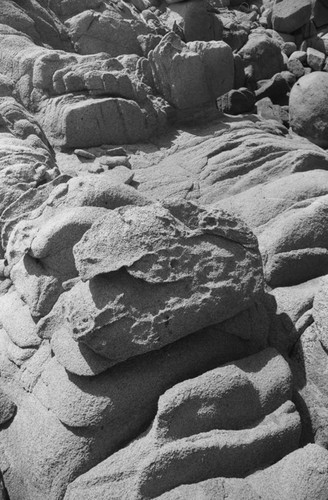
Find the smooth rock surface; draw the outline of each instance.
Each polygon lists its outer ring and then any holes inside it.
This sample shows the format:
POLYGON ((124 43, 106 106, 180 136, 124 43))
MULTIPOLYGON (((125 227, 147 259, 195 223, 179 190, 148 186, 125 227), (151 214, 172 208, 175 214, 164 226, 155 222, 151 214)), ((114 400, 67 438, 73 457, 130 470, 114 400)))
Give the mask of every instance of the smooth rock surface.
POLYGON ((328 73, 324 72, 315 72, 302 78, 294 85, 291 92, 290 99, 290 124, 293 130, 298 134, 305 137, 322 147, 328 147, 327 132, 327 122, 326 97, 328 90, 328 73))

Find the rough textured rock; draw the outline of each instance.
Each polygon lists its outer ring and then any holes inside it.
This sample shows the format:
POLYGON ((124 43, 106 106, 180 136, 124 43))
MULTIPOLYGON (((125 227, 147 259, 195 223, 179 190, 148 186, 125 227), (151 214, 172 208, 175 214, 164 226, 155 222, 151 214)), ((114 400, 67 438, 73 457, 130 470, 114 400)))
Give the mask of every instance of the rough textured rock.
POLYGON ((206 7, 206 3, 198 0, 190 0, 186 2, 166 2, 169 4, 169 8, 159 17, 170 29, 174 30, 174 26, 179 25, 183 35, 183 39, 187 42, 198 40, 207 41, 221 39, 222 29, 219 20, 208 11, 206 7))
POLYGON ((122 364, 96 377, 80 377, 68 374, 56 359, 50 360, 50 351, 46 341, 33 357, 24 365, 19 377, 20 383, 25 389, 20 388, 18 392, 18 413, 11 426, 1 433, 2 448, 7 452, 0 457, 6 457, 6 468, 5 480, 9 493, 22 500, 41 500, 46 496, 52 500, 62 497, 69 482, 104 459, 137 435, 148 425, 155 416, 158 397, 168 388, 186 378, 193 377, 232 359, 241 358, 257 351, 257 346, 218 329, 213 328, 183 339, 155 353, 148 354, 122 364), (35 475, 22 490, 22 484, 26 483, 26 474, 33 469, 35 475), (59 419, 67 424, 62 426, 59 419))
POLYGON ((313 307, 313 317, 315 322, 316 330, 319 339, 325 349, 328 349, 327 326, 326 328, 327 322, 326 310, 327 304, 327 276, 320 279, 320 286, 318 291, 315 296, 313 307))
POLYGON ((299 1, 188 0, 184 2, 83 0, 3 0, 0 6, 0 226, 0 497, 18 500, 189 498, 244 500, 324 500, 327 496, 327 451, 310 442, 328 446, 326 277, 328 270, 327 236, 328 156, 322 148, 289 128, 288 100, 295 92, 303 105, 308 103, 301 76, 313 72, 309 95, 317 102, 303 113, 313 124, 304 129, 314 143, 324 129, 326 56, 328 52, 326 0, 316 0, 309 20, 309 2, 299 1), (221 111, 248 112, 248 117, 226 115, 221 111))
POLYGON ((164 155, 147 162, 147 155, 134 158, 135 181, 139 183, 139 191, 157 199, 176 197, 198 200, 201 204, 209 204, 241 193, 255 186, 274 181, 292 174, 317 169, 328 170, 328 155, 320 148, 303 139, 286 136, 287 130, 283 132, 278 126, 249 117, 251 119, 238 118, 217 122, 204 129, 202 137, 194 137, 191 129, 189 135, 183 135, 180 142, 164 155))
POLYGON ((295 388, 295 401, 300 412, 302 423, 302 442, 314 442, 327 448, 328 439, 327 418, 327 390, 325 382, 321 375, 326 368, 327 355, 319 339, 315 323, 306 329, 293 351, 291 356, 295 388))
POLYGON ((273 500, 278 497, 284 500, 309 499, 313 499, 324 500, 327 489, 327 451, 320 446, 309 444, 304 448, 295 451, 274 465, 267 469, 251 476, 247 481, 261 497, 267 500, 273 500))
POLYGON ((122 3, 118 6, 111 2, 103 12, 91 9, 83 11, 70 18, 66 23, 72 41, 77 52, 81 54, 96 54, 100 52, 105 52, 114 57, 123 54, 136 54, 141 55, 141 48, 137 37, 141 35, 145 35, 151 32, 146 23, 142 22, 142 18, 136 14, 129 4, 122 3))
POLYGON ((16 410, 16 406, 6 393, 1 389, 0 390, 0 425, 2 425, 9 421, 14 415, 16 410))
POLYGON ((233 86, 234 82, 234 64, 233 55, 230 47, 224 42, 219 41, 203 42, 196 41, 188 44, 189 48, 199 54, 205 70, 206 81, 210 92, 211 98, 216 98, 230 90, 233 86))
POLYGON ((153 498, 181 484, 200 481, 215 476, 242 476, 257 466, 278 459, 281 452, 281 441, 278 434, 284 435, 285 446, 291 451, 297 447, 299 436, 299 420, 292 403, 288 401, 290 394, 290 371, 286 362, 273 350, 267 350, 240 362, 222 367, 174 387, 163 395, 159 400, 157 415, 151 427, 145 436, 123 449, 77 480, 69 487, 65 498, 74 499, 83 493, 88 499, 97 492, 98 496, 134 498, 146 497, 153 498), (246 394, 248 394, 250 406, 246 405, 244 414, 238 416, 236 420, 231 420, 231 414, 246 394), (265 447, 270 444, 270 456, 265 454, 265 447), (250 374, 254 367, 257 374, 254 378, 250 374), (279 392, 279 399, 274 398, 275 391, 279 392), (262 422, 257 423, 260 416, 265 416, 262 422), (276 424, 271 424, 276 418, 276 424))
POLYGON ((327 273, 327 245, 325 228, 327 207, 326 209, 327 195, 297 203, 289 209, 276 217, 274 221, 261 227, 258 233, 259 243, 264 262, 266 280, 273 286, 293 285, 327 273))
POLYGON ((57 145, 75 148, 102 144, 132 142, 145 139, 155 132, 159 117, 158 112, 164 118, 161 100, 148 96, 144 86, 136 76, 129 75, 120 62, 107 54, 103 53, 96 59, 86 55, 69 54, 34 45, 31 39, 19 32, 5 26, 0 31, 0 59, 8 75, 13 81, 14 88, 24 105, 38 114, 38 118, 51 142, 57 145))
POLYGON ((327 127, 326 95, 328 87, 328 73, 324 72, 316 72, 305 76, 296 83, 292 89, 290 97, 290 123, 293 130, 298 134, 307 138, 322 147, 328 147, 327 132, 327 127))
POLYGON ((326 56, 326 55, 318 50, 314 49, 315 48, 308 47, 307 52, 307 62, 308 66, 312 68, 315 71, 322 71, 325 62, 326 56))
POLYGON ((237 498, 241 500, 276 500, 277 496, 284 500, 313 499, 324 500, 326 496, 327 482, 327 451, 320 446, 310 444, 300 450, 296 450, 280 461, 264 470, 251 475, 244 479, 216 478, 190 485, 183 485, 161 495, 158 499, 163 500, 182 500, 186 498, 200 498, 208 500, 215 500, 219 498, 224 498, 228 500, 233 500, 237 498))
POLYGON ((223 42, 191 42, 185 45, 175 33, 168 33, 149 55, 156 87, 169 103, 180 109, 195 107, 211 102, 217 97, 225 93, 233 87, 234 75, 234 63, 231 49, 223 42))
POLYGON ((98 220, 74 248, 74 256, 78 273, 85 283, 79 282, 69 291, 62 294, 52 312, 40 323, 39 334, 48 338, 58 329, 67 329, 74 340, 86 343, 91 349, 115 363, 144 352, 159 348, 199 329, 225 320, 250 306, 261 293, 261 268, 258 260, 258 275, 255 271, 257 258, 256 243, 246 228, 238 227, 237 221, 223 212, 198 209, 196 205, 186 202, 182 204, 177 203, 170 212, 158 205, 113 210, 98 220), (252 267, 252 277, 248 278, 246 271, 252 267), (208 291, 199 298, 199 289, 208 291))

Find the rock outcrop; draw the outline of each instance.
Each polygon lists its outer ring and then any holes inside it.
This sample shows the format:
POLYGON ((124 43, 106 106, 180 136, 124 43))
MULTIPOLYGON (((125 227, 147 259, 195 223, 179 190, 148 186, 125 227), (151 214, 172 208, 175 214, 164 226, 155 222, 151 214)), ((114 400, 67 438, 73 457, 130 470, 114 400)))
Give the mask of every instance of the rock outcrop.
POLYGON ((3 0, 0 6, 0 396, 0 498, 4 500, 202 499, 207 500, 326 500, 328 487, 327 303, 328 299, 328 155, 326 151, 326 79, 328 68, 328 5, 326 1, 216 0, 130 0, 3 0))

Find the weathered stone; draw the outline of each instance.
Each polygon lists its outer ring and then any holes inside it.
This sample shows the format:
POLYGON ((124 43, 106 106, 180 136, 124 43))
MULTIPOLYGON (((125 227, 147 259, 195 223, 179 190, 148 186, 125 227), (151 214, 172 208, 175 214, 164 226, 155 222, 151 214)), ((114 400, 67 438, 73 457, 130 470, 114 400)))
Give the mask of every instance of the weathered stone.
POLYGON ((175 33, 168 33, 149 55, 156 87, 172 105, 180 109, 196 107, 211 101, 233 87, 234 75, 234 68, 232 50, 223 42, 191 42, 185 45, 175 33))
POLYGON ((324 65, 326 57, 326 55, 318 50, 314 49, 315 48, 308 47, 307 52, 307 62, 308 66, 312 68, 315 71, 321 71, 324 65))
POLYGON ((269 128, 269 121, 260 121, 253 117, 248 120, 234 117, 222 123, 222 118, 207 127, 201 137, 182 135, 180 145, 169 150, 160 161, 149 161, 145 169, 145 158, 134 168, 135 181, 139 183, 138 191, 156 199, 163 200, 175 197, 197 200, 203 204, 210 204, 238 194, 255 186, 274 181, 297 172, 302 172, 320 169, 327 170, 328 160, 326 152, 303 138, 286 136, 287 130, 281 131, 278 124, 269 128))
POLYGON ((275 120, 280 123, 285 125, 288 121, 288 113, 289 112, 285 113, 282 107, 276 104, 273 104, 269 97, 264 97, 256 102, 257 113, 262 119, 267 120, 275 120))
POLYGON ((324 348, 327 350, 328 346, 327 325, 328 318, 327 317, 326 310, 328 301, 327 286, 327 276, 323 276, 320 281, 320 286, 318 292, 316 293, 313 305, 313 317, 315 322, 315 326, 318 337, 324 348))
POLYGON ((288 69, 296 78, 300 78, 305 75, 305 69, 300 60, 296 58, 289 60, 287 65, 288 69))
POLYGON ((286 211, 280 214, 268 224, 261 227, 258 233, 259 244, 265 265, 265 279, 273 286, 286 286, 300 283, 327 273, 328 257, 325 227, 327 215, 327 195, 297 203, 286 211))
POLYGON ((69 19, 66 23, 69 30, 70 36, 78 52, 82 54, 96 54, 100 52, 106 52, 112 56, 117 56, 121 54, 136 54, 141 55, 141 49, 137 37, 150 32, 146 24, 141 21, 140 17, 136 15, 128 4, 122 4, 120 9, 114 4, 110 4, 103 13, 96 12, 92 10, 86 10, 69 19))
POLYGON ((224 366, 178 385, 166 392, 159 400, 157 414, 151 428, 145 436, 123 449, 77 480, 68 489, 66 497, 72 500, 77 498, 83 489, 86 498, 91 498, 95 487, 99 495, 106 497, 119 496, 132 499, 142 496, 153 498, 179 485, 219 476, 239 477, 252 470, 255 464, 268 462, 265 448, 270 442, 270 451, 278 460, 282 453, 279 432, 285 437, 286 451, 292 451, 297 447, 300 429, 299 419, 292 404, 288 399, 291 393, 291 374, 287 364, 274 350, 268 350, 236 363, 224 366), (231 418, 234 407, 238 407, 244 396, 247 400, 244 407, 245 413, 231 418), (255 366, 256 375, 249 374, 255 366), (105 473, 106 482, 102 481, 105 473), (276 427, 271 424, 274 419, 276 427), (275 399, 276 392, 280 397, 275 399))
POLYGON ((328 485, 328 456, 327 452, 323 447, 312 444, 309 444, 305 447, 295 451, 288 455, 280 461, 260 473, 249 476, 247 481, 261 497, 267 500, 273 500, 278 497, 282 500, 324 500, 328 485))
POLYGON ((75 340, 84 342, 96 352, 115 362, 161 347, 208 325, 220 322, 247 308, 261 292, 261 274, 257 259, 256 243, 249 231, 224 213, 199 209, 194 204, 184 202, 169 211, 158 204, 143 208, 129 207, 108 212, 74 248, 75 259, 79 274, 87 283, 80 282, 61 296, 49 317, 39 323, 42 336, 48 337, 61 325, 68 330, 75 340), (240 269, 240 286, 235 286, 233 277, 240 269), (252 278, 248 281, 247 270, 252 264, 252 278), (208 289, 208 294, 199 295, 199 287, 208 289), (210 275, 217 276, 214 283, 210 275), (234 271, 229 269, 234 261, 234 271), (66 310, 63 316, 62 307, 66 310))
POLYGON ((270 344, 281 352, 290 353, 297 342, 308 326, 313 323, 313 313, 312 309, 314 297, 316 295, 320 285, 320 278, 316 278, 309 281, 294 286, 286 287, 278 287, 271 291, 274 298, 274 306, 273 314, 270 315, 270 344))
POLYGON ((217 99, 217 108, 221 111, 228 114, 236 115, 253 111, 255 104, 255 94, 251 91, 246 88, 241 88, 237 90, 232 90, 217 99))
POLYGON ((220 41, 202 42, 197 41, 188 43, 189 48, 200 55, 205 71, 206 81, 212 98, 216 98, 230 90, 234 84, 234 61, 231 48, 224 42, 220 41))
POLYGON ((285 99, 287 94, 290 90, 289 85, 283 77, 281 73, 274 75, 270 80, 266 80, 258 82, 258 90, 255 91, 255 94, 258 99, 263 99, 261 98, 269 97, 274 104, 281 104, 285 99))
POLYGON ((14 403, 5 392, 4 392, 1 387, 0 392, 0 425, 4 424, 10 420, 14 415, 16 410, 16 406, 14 403))
POLYGON ((28 306, 21 300, 16 291, 11 291, 1 297, 0 298, 0 324, 6 331, 11 340, 18 346, 23 348, 28 347, 36 347, 41 343, 41 339, 38 337, 36 325, 32 319, 28 306))
POLYGON ((147 138, 155 131, 150 129, 144 114, 139 105, 135 101, 118 98, 106 98, 99 100, 68 96, 64 97, 54 98, 47 103, 43 113, 42 123, 45 130, 52 139, 52 143, 58 146, 63 146, 75 148, 99 145, 106 143, 118 144, 136 142, 147 138), (55 124, 53 117, 60 114, 60 119, 55 124))
POLYGON ((295 391, 295 400, 302 419, 302 442, 314 442, 326 448, 328 443, 328 437, 327 418, 328 414, 327 407, 328 396, 327 391, 327 387, 322 376, 326 366, 327 360, 327 354, 322 345, 319 339, 315 322, 306 329, 295 346, 291 354, 291 362, 295 391))
POLYGON ((284 69, 283 64, 283 57, 278 43, 273 40, 272 38, 265 34, 256 34, 251 35, 246 43, 239 52, 239 53, 243 59, 245 68, 245 72, 248 77, 256 81, 271 78, 274 74, 278 73, 284 69))
POLYGON ((180 109, 192 107, 196 107, 209 101, 210 100, 204 68, 200 55, 190 49, 174 33, 168 33, 162 40, 153 51, 149 52, 149 59, 151 63, 155 85, 169 103, 180 109))
POLYGON ((289 57, 296 51, 297 51, 297 47, 295 43, 291 41, 289 42, 285 42, 282 49, 285 54, 289 57))
POLYGON ((292 129, 300 135, 305 137, 322 147, 328 147, 327 130, 328 130, 327 113, 327 101, 326 97, 328 89, 328 74, 324 72, 316 72, 305 76, 296 83, 291 90, 290 99, 290 124, 292 129))
POLYGON ((84 158, 93 160, 94 158, 95 160, 95 155, 92 153, 88 151, 81 149, 77 149, 73 152, 78 156, 84 158))
POLYGON ((186 2, 181 1, 177 2, 169 2, 169 8, 162 14, 161 19, 164 19, 164 23, 169 26, 170 30, 174 28, 173 23, 180 24, 182 28, 183 39, 187 42, 198 40, 203 41, 209 41, 222 38, 219 36, 215 36, 218 29, 216 19, 206 8, 205 2, 198 0, 190 0, 186 2))
POLYGON ((303 172, 296 172, 290 175, 265 183, 257 185, 238 194, 236 194, 217 202, 214 206, 235 214, 241 218, 256 232, 256 228, 268 223, 280 214, 288 211, 293 205, 311 198, 313 199, 328 194, 328 171, 318 169, 313 171, 303 172))
POLYGON ((276 500, 278 494, 281 500, 324 500, 327 486, 327 451, 321 446, 310 444, 304 448, 294 451, 277 463, 244 479, 226 478, 216 478, 188 485, 182 485, 158 497, 158 500, 183 500, 187 498, 203 498, 207 500, 216 500, 221 497, 230 500, 257 500, 261 498, 267 500, 276 500))
POLYGON ((307 53, 306 51, 298 50, 292 53, 289 58, 289 61, 298 60, 303 64, 304 63, 306 63, 307 59, 307 53))

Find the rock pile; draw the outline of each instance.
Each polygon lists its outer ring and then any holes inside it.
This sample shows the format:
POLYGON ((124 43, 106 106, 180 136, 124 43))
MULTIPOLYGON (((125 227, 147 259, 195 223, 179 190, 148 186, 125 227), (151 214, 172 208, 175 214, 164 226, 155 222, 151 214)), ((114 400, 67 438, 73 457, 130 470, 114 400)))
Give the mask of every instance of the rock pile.
POLYGON ((3 1, 0 6, 0 232, 0 499, 5 500, 151 499, 326 500, 328 488, 327 304, 328 300, 328 155, 327 151, 328 5, 324 0, 255 0, 249 3, 238 0, 49 0, 3 1))

